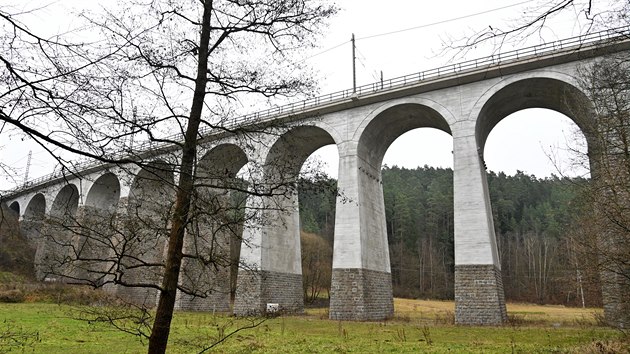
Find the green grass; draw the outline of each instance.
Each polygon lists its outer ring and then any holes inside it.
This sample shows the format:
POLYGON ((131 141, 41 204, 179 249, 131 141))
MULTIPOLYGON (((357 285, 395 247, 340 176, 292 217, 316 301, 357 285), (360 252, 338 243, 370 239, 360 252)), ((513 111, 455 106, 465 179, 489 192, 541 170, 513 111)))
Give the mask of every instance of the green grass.
MULTIPOLYGON (((344 322, 327 320, 325 309, 308 310, 304 316, 286 316, 268 320, 256 328, 240 331, 216 348, 216 352, 225 353, 380 353, 406 353, 416 352, 439 353, 447 352, 464 353, 580 353, 604 345, 622 352, 628 343, 622 341, 622 334, 614 330, 596 326, 594 314, 602 310, 594 309, 571 309, 555 306, 537 306, 511 303, 507 309, 515 308, 511 316, 522 316, 518 324, 501 327, 462 327, 449 324, 453 309, 453 302, 408 300, 396 299, 397 314, 393 320, 381 322, 344 322)), ((76 308, 71 306, 39 303, 22 303, 18 304, 0 304, 0 348, 0 352, 71 353, 144 353, 147 344, 136 337, 118 331, 107 325, 80 321, 72 318, 76 308), (22 335, 23 346, 19 346, 19 340, 12 345, 1 338, 2 334, 22 335)), ((226 333, 246 324, 247 320, 206 313, 177 312, 173 323, 169 346, 169 353, 184 353, 199 352, 203 346, 215 341, 221 332, 226 333)))

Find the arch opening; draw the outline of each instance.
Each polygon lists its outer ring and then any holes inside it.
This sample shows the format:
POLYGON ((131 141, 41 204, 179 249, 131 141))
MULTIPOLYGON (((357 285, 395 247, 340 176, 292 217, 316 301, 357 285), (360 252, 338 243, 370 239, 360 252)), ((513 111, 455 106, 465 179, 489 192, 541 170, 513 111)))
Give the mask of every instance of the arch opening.
POLYGON ((446 299, 453 297, 454 267, 453 234, 453 191, 452 156, 453 142, 450 127, 444 116, 434 109, 424 105, 410 103, 389 108, 379 114, 367 126, 359 141, 358 154, 364 161, 361 178, 368 187, 370 196, 379 194, 380 198, 366 198, 366 219, 379 221, 372 225, 373 229, 384 228, 386 243, 379 246, 385 248, 392 278, 394 297, 424 297, 446 299))
POLYGON ((542 108, 529 108, 512 113, 500 121, 491 131, 486 141, 486 146, 484 150, 484 161, 488 170, 497 173, 501 172, 510 175, 515 175, 518 171, 541 178, 556 176, 565 177, 588 177, 590 173, 590 168, 587 156, 586 137, 572 119, 563 114, 556 111, 542 108))
POLYGON ((31 220, 43 220, 45 214, 46 206, 46 201, 44 196, 41 192, 32 197, 27 206, 24 213, 24 218, 31 220))
POLYGON ((387 150, 381 170, 386 226, 394 297, 409 298, 452 299, 454 286, 453 173, 452 169, 453 157, 453 139, 448 133, 432 128, 416 128, 401 135, 387 150))
MULTIPOLYGON (((286 291, 281 294, 272 294, 268 301, 283 304, 291 311, 302 311, 305 301, 309 301, 325 288, 329 288, 332 265, 332 232, 334 225, 336 182, 328 177, 322 165, 322 161, 315 159, 314 153, 321 148, 331 145, 336 146, 335 138, 323 128, 312 125, 305 125, 292 128, 277 139, 270 149, 265 161, 264 174, 267 185, 266 189, 272 191, 272 195, 264 202, 269 206, 263 216, 264 228, 262 243, 262 268, 287 280, 286 291), (322 260, 321 267, 317 269, 313 268, 314 254, 320 251, 327 253, 326 260, 322 260), (324 205, 324 209, 314 210, 307 207, 314 203, 318 209, 324 205), (318 276, 323 280, 317 283, 313 276, 318 276), (324 220, 319 222, 320 215, 324 220), (323 273, 315 275, 315 271, 323 273)), ((328 148, 329 152, 334 155, 334 148, 328 148)))
POLYGON ((316 304, 329 296, 331 287, 333 250, 337 189, 337 182, 339 159, 338 149, 336 145, 331 144, 320 147, 310 154, 303 164, 298 179, 298 193, 300 232, 300 242, 304 298, 305 304, 316 304))
POLYGON ((74 185, 70 184, 63 187, 57 194, 53 202, 50 212, 51 216, 55 217, 74 216, 77 212, 79 201, 79 193, 78 188, 74 185))
POLYGON ((584 93, 569 83, 550 78, 535 78, 514 82, 496 92, 482 108, 477 125, 477 139, 482 152, 480 156, 488 166, 487 183, 506 300, 569 305, 577 305, 585 301, 594 305, 601 301, 596 291, 590 292, 583 281, 560 282, 550 280, 562 278, 569 270, 573 272, 580 266, 572 233, 575 225, 576 205, 580 187, 589 176, 591 170, 588 157, 591 139, 592 119, 590 101, 584 93))
POLYGON ((20 206, 19 202, 15 201, 9 205, 9 209, 14 212, 19 216, 20 214, 20 206))
POLYGON ((442 131, 450 135, 451 131, 449 124, 443 116, 437 111, 427 106, 418 104, 408 103, 391 107, 378 114, 368 125, 362 133, 359 142, 358 151, 359 157, 372 166, 377 170, 380 169, 385 154, 391 144, 402 135, 411 130, 418 128, 434 128, 442 131))
POLYGON ((120 195, 120 184, 118 178, 113 173, 109 172, 99 177, 94 183, 90 189, 86 197, 85 206, 88 207, 105 210, 113 210, 119 201, 120 195))
POLYGON ((589 99, 581 90, 566 82, 550 78, 532 78, 518 81, 507 85, 492 95, 480 110, 476 126, 476 136, 478 145, 483 151, 489 134, 500 121, 512 113, 530 108, 542 108, 556 111, 571 118, 589 140, 589 130, 591 125, 592 109, 589 99))
POLYGON ((114 253, 115 241, 115 235, 119 235, 116 208, 119 202, 120 194, 120 183, 116 175, 107 171, 95 180, 89 190, 83 206, 77 212, 78 233, 73 241, 72 252, 69 257, 72 261, 72 274, 68 276, 74 279, 73 281, 91 285, 95 287, 99 287, 110 283, 113 277, 108 271, 115 259, 109 258, 114 253))

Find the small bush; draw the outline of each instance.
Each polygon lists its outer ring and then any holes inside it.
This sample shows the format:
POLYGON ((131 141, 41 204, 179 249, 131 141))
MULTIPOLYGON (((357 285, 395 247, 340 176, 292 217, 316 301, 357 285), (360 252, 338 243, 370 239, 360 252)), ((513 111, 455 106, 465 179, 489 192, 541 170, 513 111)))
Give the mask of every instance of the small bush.
POLYGON ((572 351, 573 353, 590 354, 607 354, 628 353, 628 347, 629 343, 627 341, 621 340, 612 341, 608 340, 597 340, 587 345, 581 346, 577 348, 572 351))
POLYGON ((609 325, 609 324, 603 313, 600 313, 596 312, 594 313, 593 314, 593 318, 594 317, 596 325, 600 327, 608 327, 609 325))
POLYGON ((455 316, 454 312, 449 310, 450 311, 440 311, 442 312, 436 314, 435 319, 435 324, 440 325, 454 325, 455 323, 455 316))
POLYGON ((524 326, 527 322, 525 318, 525 316, 518 314, 512 314, 508 313, 508 324, 513 327, 517 327, 524 326))
POLYGON ((0 302, 7 303, 20 303, 25 301, 25 295, 22 290, 18 289, 11 289, 9 290, 0 290, 0 302))
POLYGON ((14 284, 19 283, 23 283, 25 282, 25 278, 23 276, 13 273, 0 271, 0 285, 14 284))

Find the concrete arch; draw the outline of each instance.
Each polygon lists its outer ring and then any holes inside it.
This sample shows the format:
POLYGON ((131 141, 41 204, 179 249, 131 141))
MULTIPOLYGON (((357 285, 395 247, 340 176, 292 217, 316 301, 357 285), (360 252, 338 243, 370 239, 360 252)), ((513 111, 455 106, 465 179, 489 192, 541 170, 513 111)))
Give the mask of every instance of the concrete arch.
POLYGON ((234 309, 235 314, 246 314, 252 312, 264 312, 265 303, 277 303, 285 310, 291 312, 302 312, 304 307, 303 296, 298 197, 295 188, 298 176, 305 161, 312 153, 321 147, 331 144, 337 145, 331 134, 321 127, 309 124, 293 126, 282 134, 270 147, 264 159, 262 179, 254 183, 264 183, 264 189, 272 192, 272 196, 261 198, 261 203, 264 207, 259 219, 260 225, 247 231, 252 234, 244 237, 250 240, 245 246, 241 260, 246 264, 254 265, 257 269, 253 271, 240 271, 234 309), (248 292, 257 292, 261 294, 256 301, 252 301, 248 292), (271 293, 262 289, 277 289, 284 291, 271 293))
POLYGON ((41 193, 37 193, 30 199, 24 212, 24 219, 30 219, 43 220, 45 214, 46 206, 46 201, 44 195, 41 193))
POLYGON ((299 230, 299 214, 297 193, 291 189, 297 179, 303 164, 310 155, 321 147, 332 144, 336 144, 333 138, 325 129, 312 125, 301 125, 291 129, 281 136, 271 147, 265 161, 265 179, 273 184, 271 188, 279 190, 274 202, 281 210, 275 223, 269 227, 262 241, 263 256, 262 265, 264 269, 301 275, 301 260, 299 230))
POLYGON ((159 198, 169 191, 174 189, 174 167, 170 164, 162 160, 155 160, 140 168, 137 172, 131 184, 129 192, 129 207, 138 203, 143 200, 150 201, 159 198))
POLYGON ((112 209, 117 205, 120 195, 120 183, 117 177, 112 172, 107 172, 99 177, 93 184, 89 190, 86 197, 85 206, 99 209, 108 210, 112 209))
POLYGON ((376 169, 380 169, 383 157, 389 146, 402 134, 413 129, 426 127, 439 129, 451 135, 451 125, 454 119, 451 113, 444 107, 431 100, 415 98, 402 100, 382 106, 370 114, 363 122, 355 134, 354 141, 358 141, 357 154, 366 162, 376 169))
MULTIPOLYGON (((327 122, 331 119, 323 120, 315 119, 317 120, 313 120, 304 122, 297 123, 294 127, 290 128, 293 129, 306 126, 320 129, 329 135, 333 142, 332 144, 338 145, 345 140, 341 132, 334 126, 327 122)), ((337 114, 340 114, 339 120, 343 119, 342 112, 337 114)), ((335 118, 332 119, 334 122, 335 118)))
POLYGON ((593 110, 589 98, 579 87, 578 80, 572 76, 557 72, 546 72, 538 75, 529 74, 512 77, 499 83, 488 89, 478 101, 471 113, 471 118, 475 120, 475 136, 481 152, 483 152, 487 138, 492 130, 502 119, 515 112, 529 108, 544 108, 553 110, 563 114, 572 119, 585 135, 588 143, 590 139, 589 128, 593 110))
POLYGON ((9 209, 16 213, 19 217, 20 213, 20 205, 18 201, 14 201, 9 205, 9 209))
POLYGON ((456 323, 503 323, 507 320, 500 262, 493 222, 491 205, 483 156, 486 141, 493 128, 503 119, 512 113, 526 108, 543 108, 555 110, 573 119, 588 138, 587 131, 591 109, 588 98, 577 86, 577 79, 564 73, 551 71, 542 71, 511 76, 494 84, 483 93, 471 110, 468 120, 463 121, 462 128, 456 134, 454 150, 455 250, 455 285, 456 311, 456 323), (478 287, 478 296, 470 294, 471 279, 485 285, 478 287), (483 309, 483 317, 477 317, 468 309, 472 307, 483 309), (480 302, 481 297, 491 301, 480 302))
POLYGON ((224 143, 211 148, 199 161, 197 168, 197 176, 201 178, 219 179, 230 178, 234 178, 239 171, 249 160, 245 152, 237 145, 229 143, 224 143))
POLYGON ((381 164, 387 149, 400 135, 412 129, 426 127, 435 128, 452 135, 451 126, 455 121, 449 111, 435 102, 424 98, 415 97, 408 99, 403 99, 382 105, 370 113, 359 126, 352 140, 357 145, 347 145, 340 158, 339 188, 347 193, 354 203, 337 203, 333 263, 333 269, 330 314, 330 319, 379 319, 391 317, 394 311, 391 272, 381 177, 381 164), (376 294, 370 294, 371 287, 377 287, 381 290, 376 294))
POLYGON ((275 174, 276 180, 278 176, 284 179, 289 180, 296 178, 299 173, 302 166, 307 158, 315 151, 321 147, 336 143, 331 134, 320 127, 313 125, 301 125, 291 129, 276 140, 270 149, 265 161, 265 174, 270 177, 275 174))
POLYGON ((53 217, 60 217, 72 215, 76 214, 79 202, 79 191, 76 185, 72 184, 68 184, 61 189, 57 194, 54 200, 50 210, 50 215, 53 217))

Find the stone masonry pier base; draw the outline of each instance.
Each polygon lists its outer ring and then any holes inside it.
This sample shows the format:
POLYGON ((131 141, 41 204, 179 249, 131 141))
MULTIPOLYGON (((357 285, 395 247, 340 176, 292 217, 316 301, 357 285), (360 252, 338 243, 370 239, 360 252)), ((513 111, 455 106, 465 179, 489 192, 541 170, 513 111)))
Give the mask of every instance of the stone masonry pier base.
POLYGON ((330 308, 330 319, 337 320, 383 320, 392 317, 394 312, 391 273, 364 269, 333 269, 332 276, 330 308))
POLYGON ((304 307, 302 281, 302 274, 283 273, 270 271, 259 271, 239 269, 235 302, 233 311, 236 316, 258 316, 264 314, 267 308, 267 304, 278 304, 279 310, 285 313, 303 313, 304 307))
POLYGON ((500 269, 493 265, 455 265, 455 320, 456 324, 465 325, 501 325, 507 322, 507 315, 501 273, 500 269))

